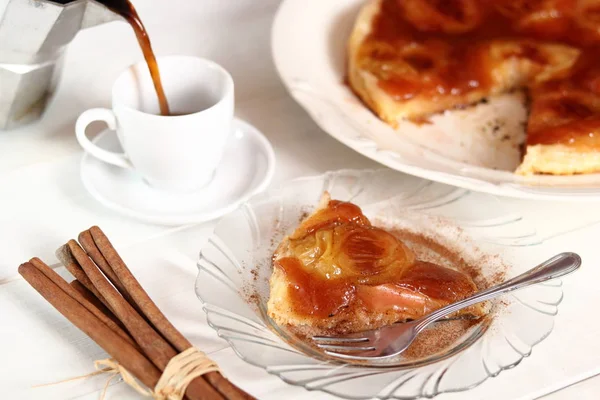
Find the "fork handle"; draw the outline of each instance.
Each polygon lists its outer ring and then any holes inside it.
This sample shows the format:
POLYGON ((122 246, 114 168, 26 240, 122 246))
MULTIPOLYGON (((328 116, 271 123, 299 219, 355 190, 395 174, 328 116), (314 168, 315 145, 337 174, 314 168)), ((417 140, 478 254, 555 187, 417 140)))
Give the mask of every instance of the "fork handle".
POLYGON ((505 282, 482 291, 472 296, 449 305, 437 310, 430 314, 422 318, 420 322, 415 326, 415 330, 419 331, 423 329, 431 323, 439 319, 471 305, 494 298, 502 294, 566 275, 578 269, 581 265, 581 257, 575 253, 570 252, 566 252, 557 255, 549 259, 524 273, 513 278, 505 282))

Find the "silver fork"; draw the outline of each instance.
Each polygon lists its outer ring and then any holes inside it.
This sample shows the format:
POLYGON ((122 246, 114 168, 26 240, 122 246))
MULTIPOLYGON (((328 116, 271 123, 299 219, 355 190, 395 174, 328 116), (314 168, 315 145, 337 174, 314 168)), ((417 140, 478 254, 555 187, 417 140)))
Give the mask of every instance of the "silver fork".
POLYGON ((505 282, 480 292, 470 297, 444 307, 433 312, 415 321, 391 325, 374 330, 355 333, 339 336, 314 336, 313 339, 320 348, 324 349, 326 354, 343 359, 362 360, 379 360, 395 356, 405 351, 421 331, 434 322, 446 316, 471 305, 494 298, 502 294, 566 275, 578 269, 581 264, 581 257, 575 253, 565 252, 553 257, 524 273, 505 282))

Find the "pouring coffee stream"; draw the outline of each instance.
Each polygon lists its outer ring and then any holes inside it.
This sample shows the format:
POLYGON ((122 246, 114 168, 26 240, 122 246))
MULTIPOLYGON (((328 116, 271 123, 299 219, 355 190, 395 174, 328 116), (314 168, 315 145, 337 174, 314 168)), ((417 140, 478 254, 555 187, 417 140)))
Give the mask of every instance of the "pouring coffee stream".
POLYGON ((159 99, 160 111, 163 115, 169 114, 169 108, 162 85, 156 60, 146 31, 135 9, 129 0, 5 0, 0 9, 0 85, 3 89, 0 95, 0 131, 19 127, 37 120, 42 115, 54 93, 61 74, 64 50, 80 30, 121 19, 129 23, 134 30, 148 66, 159 99))
POLYGON ((170 115, 170 111, 168 103, 161 80, 158 64, 155 57, 148 34, 133 4, 128 0, 95 0, 122 17, 128 22, 134 31, 148 67, 158 99, 161 115, 170 115))

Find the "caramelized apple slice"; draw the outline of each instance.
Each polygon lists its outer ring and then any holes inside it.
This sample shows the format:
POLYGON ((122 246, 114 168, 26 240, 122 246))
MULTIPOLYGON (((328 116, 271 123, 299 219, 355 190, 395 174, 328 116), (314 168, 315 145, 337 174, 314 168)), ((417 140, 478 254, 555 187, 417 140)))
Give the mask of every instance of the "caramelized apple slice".
POLYGON ((362 213, 361 209, 357 206, 351 203, 334 200, 331 200, 329 194, 325 192, 317 209, 309 218, 305 219, 290 237, 290 239, 301 239, 312 233, 322 229, 344 223, 349 223, 368 226, 371 225, 369 221, 362 213))
MULTIPOLYGON (((357 296, 369 310, 381 313, 393 311, 404 316, 400 319, 409 320, 416 319, 446 305, 467 297, 476 292, 477 288, 473 282, 466 274, 428 262, 418 261, 406 270, 404 274, 396 282, 374 286, 367 286, 363 285, 357 286, 357 296)), ((457 315, 477 316, 481 314, 480 309, 471 307, 460 311, 457 315)))
POLYGON ((314 274, 301 263, 299 259, 292 257, 284 257, 275 261, 274 266, 284 272, 287 282, 287 296, 288 306, 292 309, 294 314, 302 316, 309 316, 322 318, 334 316, 341 310, 349 306, 355 299, 356 288, 349 280, 341 279, 324 279, 319 276, 314 274))
POLYGON ((544 38, 559 37, 565 34, 570 27, 571 14, 569 15, 574 5, 574 0, 502 0, 494 3, 498 11, 513 21, 516 29, 520 31, 543 36, 544 38))
POLYGON ((345 224, 318 230, 313 234, 300 239, 290 239, 290 250, 303 264, 324 279, 334 280, 341 279, 350 279, 359 284, 375 284, 383 282, 388 282, 401 275, 415 260, 414 253, 392 234, 376 227, 350 224, 345 224))
POLYGON ((409 21, 418 29, 425 32, 441 32, 454 34, 467 32, 476 28, 482 21, 483 13, 478 0, 397 0, 404 13, 405 18, 409 21))

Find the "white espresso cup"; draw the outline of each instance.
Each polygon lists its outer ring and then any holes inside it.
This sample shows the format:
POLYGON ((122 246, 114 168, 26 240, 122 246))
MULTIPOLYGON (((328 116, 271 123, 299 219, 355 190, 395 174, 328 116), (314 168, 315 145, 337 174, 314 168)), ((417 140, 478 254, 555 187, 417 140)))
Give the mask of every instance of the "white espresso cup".
POLYGON ((227 141, 231 134, 234 108, 234 86, 232 78, 226 70, 212 61, 190 56, 168 56, 158 58, 161 79, 170 108, 171 116, 160 116, 157 95, 145 61, 130 67, 117 78, 112 89, 112 109, 98 108, 88 110, 81 114, 76 123, 76 134, 78 142, 90 154, 107 163, 137 171, 150 186, 163 190, 189 192, 200 188, 210 182, 222 156, 227 141), (102 149, 87 138, 85 130, 92 121, 104 121, 110 129, 115 130, 124 152, 118 153, 102 149))

